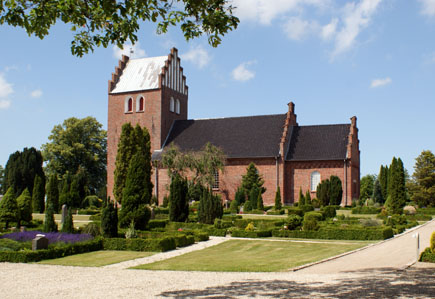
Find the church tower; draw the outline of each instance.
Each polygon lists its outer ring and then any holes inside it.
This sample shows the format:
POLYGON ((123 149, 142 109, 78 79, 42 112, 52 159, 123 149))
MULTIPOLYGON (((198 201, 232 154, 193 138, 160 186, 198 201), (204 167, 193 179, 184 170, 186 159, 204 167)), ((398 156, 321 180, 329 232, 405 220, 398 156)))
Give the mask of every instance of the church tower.
POLYGON ((123 56, 108 83, 108 123, 107 150, 108 154, 107 161, 107 195, 113 197, 113 193, 115 162, 117 151, 117 147, 120 137, 122 125, 129 122, 135 127, 137 123, 148 129, 151 137, 151 152, 162 148, 174 120, 186 120, 188 113, 188 88, 186 84, 186 78, 183 74, 183 69, 180 65, 177 48, 172 48, 168 56, 153 57, 137 59, 131 59, 127 56, 123 56))

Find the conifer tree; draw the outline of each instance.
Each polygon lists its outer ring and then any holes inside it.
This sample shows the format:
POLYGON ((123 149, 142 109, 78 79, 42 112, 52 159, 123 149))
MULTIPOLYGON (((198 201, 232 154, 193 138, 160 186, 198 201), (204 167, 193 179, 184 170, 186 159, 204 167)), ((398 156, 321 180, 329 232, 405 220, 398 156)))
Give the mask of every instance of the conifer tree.
POLYGON ((305 202, 307 205, 311 205, 312 204, 311 201, 311 195, 309 190, 307 190, 305 196, 305 202))
POLYGON ((62 227, 61 231, 65 233, 74 233, 73 219, 71 207, 68 207, 67 210, 66 216, 62 225, 62 227))
POLYGON ((223 207, 221 199, 219 195, 214 195, 210 190, 205 188, 201 197, 198 209, 198 222, 208 224, 213 224, 216 218, 222 218, 223 212, 223 207))
POLYGON ((13 187, 9 187, 6 193, 3 197, 3 198, 0 202, 0 221, 5 222, 5 229, 9 228, 9 223, 17 221, 19 214, 18 216, 18 211, 17 202, 15 198, 13 187))
POLYGON ((105 201, 105 204, 102 211, 101 222, 101 228, 104 236, 107 237, 117 237, 118 233, 118 220, 117 209, 114 205, 114 203, 110 201, 110 197, 109 199, 105 201))
POLYGON ((324 180, 317 186, 316 195, 319 201, 321 206, 325 206, 329 205, 330 200, 329 195, 329 189, 330 185, 329 183, 329 179, 325 179, 327 180, 324 180))
POLYGON ((373 193, 372 197, 375 202, 381 204, 385 203, 384 202, 384 198, 383 198, 381 185, 379 179, 376 179, 374 185, 373 193))
POLYGON ((122 204, 122 196, 124 188, 128 170, 129 164, 135 150, 134 142, 133 138, 134 134, 133 128, 130 123, 125 123, 122 128, 120 139, 118 145, 115 165, 114 178, 114 191, 113 191, 116 201, 122 204))
POLYGON ((67 204, 69 207, 73 207, 77 208, 81 206, 81 201, 85 198, 81 198, 80 191, 79 178, 76 174, 73 178, 71 183, 68 197, 69 205, 67 204))
POLYGON ((416 161, 414 168, 414 172, 412 178, 412 190, 412 200, 417 203, 420 207, 427 206, 435 206, 435 155, 429 150, 425 150, 415 159, 416 161))
POLYGON ((282 206, 282 202, 281 198, 280 187, 278 186, 275 196, 275 202, 274 209, 277 210, 281 210, 282 206))
POLYGON ((302 188, 300 188, 299 195, 299 201, 298 205, 301 206, 305 205, 305 198, 302 191, 302 188))
POLYGON ((150 189, 150 174, 146 172, 146 168, 142 166, 146 163, 146 159, 143 154, 138 152, 132 157, 128 171, 125 186, 123 192, 123 201, 119 221, 121 227, 128 227, 133 220, 135 229, 145 229, 151 215, 151 212, 148 206, 151 201, 151 197, 152 189, 150 189))
MULTIPOLYGON (((245 196, 249 198, 251 190, 255 187, 253 186, 255 186, 260 189, 261 193, 264 193, 267 189, 263 187, 264 181, 261 177, 254 163, 251 162, 248 166, 246 174, 242 176, 242 187, 245 192, 245 196)), ((255 207, 256 205, 256 201, 253 206, 255 207)))
POLYGON ((393 214, 403 214, 403 208, 406 203, 405 175, 405 173, 402 160, 394 157, 390 167, 390 171, 388 183, 388 195, 386 205, 388 211, 393 214))
POLYGON ((245 192, 242 187, 238 187, 235 194, 235 200, 238 206, 242 205, 246 200, 246 197, 245 192))
POLYGON ((257 209, 263 211, 264 209, 264 205, 262 197, 262 193, 260 192, 258 192, 257 203, 257 209))
POLYGON ((257 208, 258 202, 258 194, 261 193, 260 189, 254 184, 251 189, 250 191, 249 198, 251 208, 253 209, 257 208))
POLYGON ((43 213, 45 208, 45 201, 44 203, 45 197, 45 177, 41 177, 40 175, 36 175, 35 178, 32 196, 32 199, 33 211, 39 213, 43 213))
POLYGON ((188 190, 187 181, 179 175, 174 175, 171 182, 170 186, 169 203, 169 220, 177 222, 185 222, 188 218, 189 212, 189 208, 188 204, 187 195, 188 190))
POLYGON ((385 202, 386 197, 387 199, 388 193, 388 177, 389 171, 388 166, 385 166, 381 165, 379 175, 378 177, 382 193, 382 198, 383 198, 385 202))
POLYGON ((343 191, 342 187, 342 183, 339 177, 335 176, 331 176, 329 180, 329 204, 332 205, 340 205, 342 198, 343 191))
POLYGON ((47 206, 45 209, 45 217, 44 221, 43 230, 45 232, 57 232, 58 230, 58 228, 54 218, 54 212, 53 203, 51 202, 47 202, 47 206))
POLYGON ((61 207, 65 204, 69 207, 71 207, 73 202, 72 201, 70 197, 70 193, 71 185, 72 178, 69 172, 67 172, 62 182, 62 185, 59 196, 59 206, 61 207))
POLYGON ((55 174, 51 175, 48 182, 47 191, 47 202, 46 207, 49 206, 48 203, 52 203, 53 212, 56 213, 59 211, 59 197, 58 182, 57 178, 55 174))
POLYGON ((18 216, 18 221, 17 226, 21 226, 21 221, 30 222, 32 219, 32 198, 27 188, 22 192, 22 194, 17 198, 18 216))

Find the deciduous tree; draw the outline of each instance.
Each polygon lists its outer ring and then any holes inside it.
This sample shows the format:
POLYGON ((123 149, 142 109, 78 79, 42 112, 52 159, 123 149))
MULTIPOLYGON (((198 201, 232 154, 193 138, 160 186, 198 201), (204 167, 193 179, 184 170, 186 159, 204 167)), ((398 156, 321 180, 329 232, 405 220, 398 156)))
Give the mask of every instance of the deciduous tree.
POLYGON ((373 195, 374 183, 376 179, 376 176, 374 175, 369 174, 362 177, 360 183, 360 199, 364 201, 371 197, 373 195))

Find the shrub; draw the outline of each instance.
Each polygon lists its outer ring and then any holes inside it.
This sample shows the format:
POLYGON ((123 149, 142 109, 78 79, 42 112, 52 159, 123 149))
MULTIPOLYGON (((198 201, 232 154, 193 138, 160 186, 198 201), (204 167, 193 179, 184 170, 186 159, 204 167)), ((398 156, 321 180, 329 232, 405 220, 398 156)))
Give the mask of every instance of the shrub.
POLYGON ((244 203, 243 210, 244 213, 252 211, 252 205, 250 201, 247 201, 244 203))
POLYGON ((14 195, 14 191, 12 187, 9 187, 6 193, 3 198, 0 202, 0 221, 5 222, 5 228, 8 228, 9 224, 9 222, 15 222, 17 219, 19 215, 18 211, 17 202, 14 195))
POLYGON ((363 227, 373 227, 380 226, 380 224, 377 220, 373 219, 359 219, 360 222, 363 227))
POLYGON ((138 238, 137 233, 135 229, 135 226, 134 221, 131 221, 131 223, 127 230, 126 230, 125 234, 125 238, 128 239, 137 238, 137 236, 138 238))
POLYGON ((272 236, 272 231, 270 230, 261 230, 255 231, 237 230, 233 230, 231 234, 232 237, 252 238, 259 238, 268 237, 272 236))
POLYGON ((318 221, 319 221, 323 218, 322 214, 315 212, 309 212, 304 215, 303 226, 303 230, 306 231, 311 231, 311 230, 315 231, 319 229, 319 226, 318 221))
POLYGON ((245 192, 242 187, 238 187, 235 194, 235 200, 234 200, 237 204, 239 206, 243 204, 246 200, 245 192))
POLYGON ((311 205, 299 205, 299 207, 304 213, 312 211, 314 211, 314 207, 311 205))
POLYGON ((169 204, 169 200, 168 196, 164 196, 163 199, 162 206, 163 208, 167 208, 169 204))
POLYGON ((289 215, 294 214, 292 215, 297 215, 301 217, 303 217, 304 213, 304 212, 301 208, 297 207, 289 207, 288 210, 287 209, 289 215))
POLYGON ((254 210, 250 210, 249 213, 250 214, 260 214, 258 215, 264 214, 264 211, 262 210, 256 209, 252 209, 254 210))
POLYGON ((326 219, 327 218, 334 218, 336 215, 336 210, 334 206, 326 206, 321 209, 326 219))
POLYGON ((382 208, 373 207, 365 206, 362 206, 358 207, 352 208, 352 214, 377 214, 381 212, 382 208))
POLYGON ((188 219, 189 211, 188 203, 187 198, 188 187, 187 180, 183 179, 180 175, 175 175, 172 179, 170 186, 169 205, 169 217, 170 221, 183 222, 188 219))
POLYGON ((230 209, 231 213, 236 214, 239 212, 239 207, 236 200, 232 200, 234 201, 231 201, 230 205, 230 209))
POLYGON ((294 230, 272 230, 272 236, 275 237, 304 238, 315 239, 324 239, 347 240, 382 240, 387 239, 393 237, 393 230, 389 227, 384 227, 380 228, 363 228, 365 229, 357 228, 348 229, 344 228, 321 228, 317 231, 310 231, 302 230, 304 231, 294 230))
POLYGON ((298 206, 302 206, 306 204, 304 194, 303 196, 302 188, 300 188, 299 193, 299 197, 298 206))
POLYGON ((73 244, 74 243, 87 241, 93 238, 90 234, 73 234, 53 232, 45 233, 38 231, 25 231, 23 232, 17 232, 1 235, 0 239, 6 238, 21 242, 25 242, 33 240, 37 234, 43 234, 48 240, 49 244, 52 244, 60 242, 73 244))
POLYGON ((82 232, 86 234, 89 234, 95 237, 101 235, 101 229, 99 224, 95 222, 90 222, 83 227, 82 232))
POLYGON ((435 253, 435 233, 434 231, 431 235, 430 243, 430 247, 433 253, 435 253))
POLYGON ((408 222, 407 221, 406 216, 397 214, 389 217, 384 221, 385 225, 390 226, 394 228, 398 228, 399 226, 403 226, 407 225, 408 222))
POLYGON ((0 238, 0 251, 17 251, 21 250, 25 248, 30 249, 30 246, 26 246, 31 243, 28 243, 20 242, 10 239, 6 238, 2 238, 1 240, 0 238))
POLYGON ((278 186, 275 196, 274 207, 275 210, 277 211, 281 210, 282 206, 281 198, 280 187, 278 186))
POLYGON ((286 224, 288 229, 290 230, 294 230, 300 227, 302 223, 302 217, 301 217, 298 215, 289 215, 287 219, 286 220, 286 224))
POLYGON ((18 224, 16 225, 20 226, 21 221, 28 222, 32 221, 32 198, 28 189, 26 188, 17 199, 18 216, 18 224))
POLYGON ((68 208, 66 214, 66 218, 65 216, 64 223, 62 224, 62 228, 61 231, 67 233, 73 233, 74 231, 73 221, 72 212, 71 208, 68 208))
POLYGON ((168 220, 156 219, 152 220, 151 219, 148 223, 148 229, 161 228, 165 228, 165 227, 168 222, 168 220))
POLYGON ((108 198, 102 211, 101 220, 101 228, 102 232, 105 237, 116 237, 118 234, 118 210, 115 204, 110 201, 110 198, 108 198))
POLYGON ((263 211, 264 211, 264 205, 261 192, 258 192, 257 203, 257 209, 263 211))
POLYGON ((324 219, 324 215, 320 212, 318 212, 310 211, 312 212, 308 212, 304 214, 304 219, 313 218, 317 220, 318 221, 322 221, 324 219))
POLYGON ((419 261, 424 262, 426 262, 435 263, 435 252, 433 252, 428 246, 421 254, 419 260, 419 261))
POLYGON ((222 218, 223 212, 223 207, 221 199, 219 195, 212 194, 211 190, 204 189, 201 198, 198 211, 198 219, 200 223, 213 224, 216 218, 222 218))
POLYGON ((124 250, 141 251, 162 252, 175 249, 176 245, 175 238, 171 237, 163 237, 164 238, 141 239, 143 238, 129 239, 117 238, 103 239, 103 246, 105 250, 124 250))
POLYGON ((281 215, 285 214, 285 210, 281 209, 282 210, 269 210, 267 211, 267 215, 281 215))

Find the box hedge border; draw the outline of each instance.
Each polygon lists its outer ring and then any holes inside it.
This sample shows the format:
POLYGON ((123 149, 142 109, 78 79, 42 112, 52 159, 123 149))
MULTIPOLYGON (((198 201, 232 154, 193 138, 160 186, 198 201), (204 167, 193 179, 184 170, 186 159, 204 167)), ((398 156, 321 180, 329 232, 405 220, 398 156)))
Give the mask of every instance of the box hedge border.
POLYGON ((272 235, 272 230, 264 230, 252 231, 238 230, 234 230, 231 232, 231 236, 233 237, 250 238, 256 238, 271 237, 272 235))
POLYGON ((374 229, 349 229, 327 228, 321 228, 317 231, 307 231, 285 230, 272 230, 272 237, 297 238, 320 239, 347 240, 384 240, 393 237, 393 231, 391 227, 384 227, 386 228, 374 229))
POLYGON ((106 250, 123 250, 140 251, 159 252, 163 252, 175 249, 176 247, 176 241, 174 237, 164 237, 162 238, 149 239, 135 238, 131 239, 117 238, 111 238, 103 239, 103 248, 106 250))

